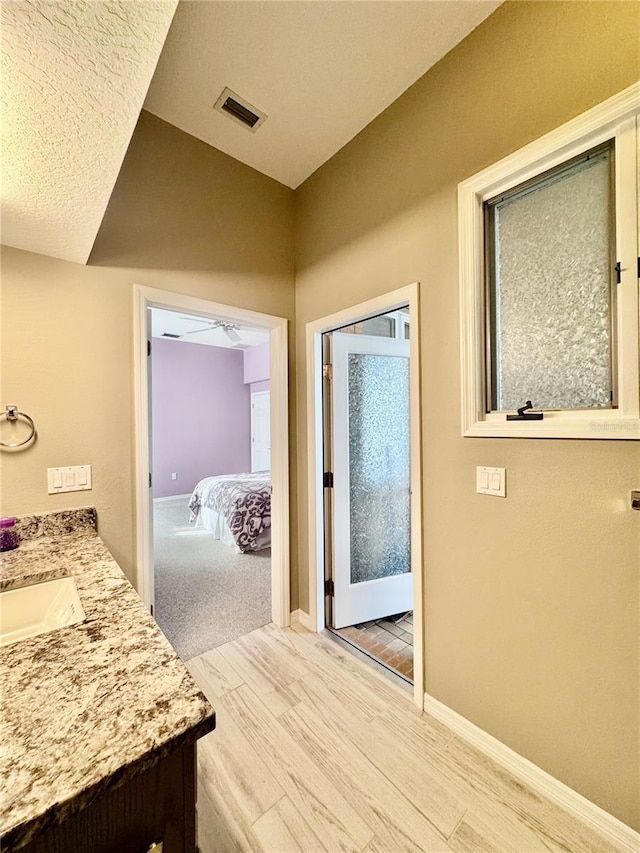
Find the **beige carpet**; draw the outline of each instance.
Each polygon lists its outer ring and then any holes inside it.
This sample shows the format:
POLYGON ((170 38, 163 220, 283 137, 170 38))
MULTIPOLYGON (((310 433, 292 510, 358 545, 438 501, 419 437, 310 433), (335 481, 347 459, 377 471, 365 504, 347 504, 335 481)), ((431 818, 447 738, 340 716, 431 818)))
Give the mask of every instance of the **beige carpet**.
POLYGON ((271 569, 270 550, 249 554, 237 554, 206 531, 189 525, 187 499, 154 501, 155 619, 181 658, 187 660, 268 624, 271 620, 271 569))

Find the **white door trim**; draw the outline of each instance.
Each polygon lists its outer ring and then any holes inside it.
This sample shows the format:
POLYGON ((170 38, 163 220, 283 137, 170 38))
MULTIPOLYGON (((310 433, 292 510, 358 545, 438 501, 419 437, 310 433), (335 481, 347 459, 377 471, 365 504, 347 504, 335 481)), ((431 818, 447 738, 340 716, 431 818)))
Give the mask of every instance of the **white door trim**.
POLYGON ((404 287, 306 324, 308 494, 309 626, 314 632, 325 628, 324 599, 323 474, 322 419, 322 334, 377 314, 390 312, 408 304, 410 317, 410 403, 411 455, 411 548, 414 612, 414 701, 419 708, 423 708, 424 680, 423 570, 422 555, 422 483, 420 381, 419 282, 404 287))
POLYGON ((134 393, 136 500, 136 549, 137 589, 147 608, 153 602, 152 537, 148 480, 150 468, 147 356, 147 308, 171 309, 235 323, 248 324, 270 330, 270 344, 272 496, 272 536, 271 559, 272 594, 272 619, 280 628, 290 625, 289 485, 288 436, 288 378, 287 319, 214 302, 186 295, 138 285, 133 286, 134 333, 134 393))

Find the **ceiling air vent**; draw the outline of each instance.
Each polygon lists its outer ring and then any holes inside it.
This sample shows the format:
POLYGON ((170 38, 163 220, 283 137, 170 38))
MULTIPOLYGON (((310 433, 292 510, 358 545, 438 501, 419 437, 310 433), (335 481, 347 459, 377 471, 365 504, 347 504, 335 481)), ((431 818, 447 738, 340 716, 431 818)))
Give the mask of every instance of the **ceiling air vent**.
POLYGON ((161 336, 174 339, 178 339, 182 337, 182 335, 178 334, 164 332, 161 336))
POLYGON ((214 109, 228 116, 254 133, 258 128, 266 119, 267 115, 257 109, 247 101, 236 94, 229 89, 225 88, 214 106, 214 109))

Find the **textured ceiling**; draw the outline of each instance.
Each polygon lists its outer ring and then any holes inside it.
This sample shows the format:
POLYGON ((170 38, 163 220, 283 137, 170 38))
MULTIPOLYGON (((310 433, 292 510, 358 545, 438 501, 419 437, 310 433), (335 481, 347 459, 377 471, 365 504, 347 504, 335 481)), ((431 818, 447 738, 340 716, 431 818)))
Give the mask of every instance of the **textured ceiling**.
POLYGON ((494 10, 502 0, 385 0, 330 0, 247 2, 216 0, 209 2, 183 2, 179 5, 144 106, 159 117, 245 163, 293 188, 331 157, 494 10), (214 111, 212 107, 226 86, 269 116, 254 134, 227 116, 214 111))
POLYGON ((289 186, 296 187, 363 128, 500 4, 500 0, 234 0, 182 0, 176 13, 177 0, 2 0, 2 243, 83 264, 87 261, 143 103, 159 117, 289 186), (226 85, 269 115, 265 123, 253 134, 212 107, 226 85))
POLYGON ((178 0, 147 0, 48 2, 13 0, 2 3, 2 137, 3 159, 2 200, 2 242, 7 245, 82 263, 88 258, 133 131, 178 0))

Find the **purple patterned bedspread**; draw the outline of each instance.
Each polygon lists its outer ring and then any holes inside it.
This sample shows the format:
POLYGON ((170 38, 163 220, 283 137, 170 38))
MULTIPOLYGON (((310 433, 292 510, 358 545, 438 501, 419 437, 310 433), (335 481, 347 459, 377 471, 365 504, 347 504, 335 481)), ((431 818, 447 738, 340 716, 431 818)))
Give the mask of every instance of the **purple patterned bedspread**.
POLYGON ((197 520, 201 506, 209 508, 224 516, 235 541, 242 553, 258 550, 258 536, 271 528, 271 485, 269 473, 262 473, 222 475, 204 478, 197 484, 188 504, 190 512, 190 524, 197 520))

